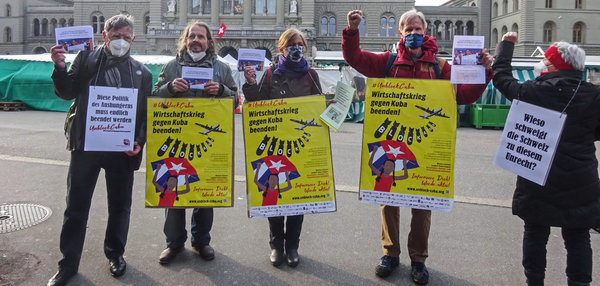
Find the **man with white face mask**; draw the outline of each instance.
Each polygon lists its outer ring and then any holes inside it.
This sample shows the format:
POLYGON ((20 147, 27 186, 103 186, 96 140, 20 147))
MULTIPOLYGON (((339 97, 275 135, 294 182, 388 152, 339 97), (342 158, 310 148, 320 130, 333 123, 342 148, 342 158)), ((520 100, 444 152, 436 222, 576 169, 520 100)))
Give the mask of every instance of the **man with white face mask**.
MULTIPOLYGON (((153 96, 164 97, 179 97, 183 98, 200 97, 227 97, 236 96, 237 86, 232 76, 231 70, 227 64, 219 61, 215 51, 215 44, 208 25, 203 22, 196 22, 188 24, 179 40, 177 57, 165 64, 154 87, 153 96), (182 66, 213 69, 213 79, 205 84, 203 89, 190 88, 190 84, 182 78, 182 66)), ((159 255, 159 264, 167 264, 175 258, 184 248, 187 236, 185 217, 186 209, 175 209, 171 208, 165 210, 165 224, 163 230, 166 236, 167 248, 159 255)), ((206 260, 214 260, 214 250, 209 244, 211 239, 210 232, 213 222, 213 208, 194 208, 192 213, 191 232, 191 242, 193 250, 202 258, 206 260)))
POLYGON ((133 30, 133 21, 128 15, 116 15, 106 21, 103 33, 104 45, 92 51, 80 51, 67 72, 63 47, 59 45, 52 47, 51 54, 55 67, 52 77, 56 94, 61 98, 68 100, 75 99, 68 114, 64 132, 67 136, 67 149, 71 151, 71 158, 68 172, 66 206, 60 240, 60 250, 63 256, 59 263, 59 271, 49 280, 48 285, 64 285, 77 273, 81 257, 91 202, 96 182, 101 169, 105 169, 108 203, 108 216, 104 247, 104 252, 109 261, 109 269, 112 276, 118 277, 124 274, 127 265, 123 256, 128 233, 133 183, 133 172, 139 168, 143 155, 141 151, 146 140, 146 113, 147 97, 151 95, 152 83, 152 74, 144 65, 129 56, 130 46, 134 39, 133 30), (133 151, 117 152, 84 151, 86 132, 86 126, 89 92, 91 86, 137 90, 137 97, 133 151))

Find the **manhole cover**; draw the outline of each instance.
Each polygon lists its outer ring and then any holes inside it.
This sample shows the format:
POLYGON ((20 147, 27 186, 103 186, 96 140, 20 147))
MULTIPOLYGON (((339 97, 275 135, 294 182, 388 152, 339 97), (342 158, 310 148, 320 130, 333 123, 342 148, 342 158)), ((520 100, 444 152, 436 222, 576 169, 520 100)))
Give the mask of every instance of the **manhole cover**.
POLYGON ((48 218, 53 212, 47 207, 35 204, 8 204, 0 206, 0 233, 6 233, 24 229, 42 222, 48 218))

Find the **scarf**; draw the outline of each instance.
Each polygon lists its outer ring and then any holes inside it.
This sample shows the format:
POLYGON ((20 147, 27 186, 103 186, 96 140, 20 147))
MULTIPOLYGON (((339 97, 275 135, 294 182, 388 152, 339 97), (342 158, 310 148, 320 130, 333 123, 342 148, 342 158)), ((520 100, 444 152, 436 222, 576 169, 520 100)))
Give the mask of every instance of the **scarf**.
POLYGON ((309 69, 308 64, 305 58, 303 57, 300 62, 295 62, 286 59, 283 55, 279 55, 278 62, 276 67, 274 71, 275 74, 284 76, 288 78, 298 78, 306 74, 309 69))

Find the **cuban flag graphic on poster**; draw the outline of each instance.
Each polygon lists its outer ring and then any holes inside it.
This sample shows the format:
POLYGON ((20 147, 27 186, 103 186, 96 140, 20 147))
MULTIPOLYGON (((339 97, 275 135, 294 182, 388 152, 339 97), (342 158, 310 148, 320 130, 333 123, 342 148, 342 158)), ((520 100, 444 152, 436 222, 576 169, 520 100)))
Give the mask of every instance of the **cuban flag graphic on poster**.
POLYGON ((258 180, 262 185, 266 185, 269 177, 272 174, 278 174, 279 183, 283 183, 286 182, 286 178, 285 173, 289 170, 289 179, 292 180, 300 177, 299 172, 289 159, 286 156, 272 155, 251 162, 252 167, 255 173, 259 172, 258 180), (257 169, 260 164, 260 167, 257 171, 257 169))
MULTIPOLYGON (((372 143, 368 143, 368 147, 370 156, 373 156, 372 153, 376 146, 378 147, 374 155, 373 160, 373 166, 378 169, 381 169, 383 165, 386 160, 394 160, 395 166, 395 171, 401 171, 404 165, 400 162, 395 162, 398 160, 408 160, 407 165, 407 169, 413 169, 419 167, 416 158, 412 152, 405 143, 393 140, 384 140, 372 143)), ((376 175, 375 174, 372 170, 372 175, 376 175)))
MULTIPOLYGON (((178 182, 178 187, 185 184, 185 174, 189 175, 188 182, 191 183, 199 181, 199 178, 195 169, 189 162, 186 158, 167 157, 161 160, 155 161, 151 163, 153 173, 158 172, 157 179, 157 183, 163 186, 166 185, 166 180, 171 176, 177 176, 178 182), (156 169, 160 166, 160 169, 156 169)), ((157 194, 160 191, 156 190, 157 194)))

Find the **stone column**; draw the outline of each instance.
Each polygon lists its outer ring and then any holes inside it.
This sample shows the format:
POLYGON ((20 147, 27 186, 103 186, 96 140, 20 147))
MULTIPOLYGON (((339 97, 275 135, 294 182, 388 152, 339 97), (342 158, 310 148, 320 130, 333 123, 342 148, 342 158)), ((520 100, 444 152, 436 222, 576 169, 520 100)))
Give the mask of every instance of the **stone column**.
POLYGON ((284 28, 284 23, 285 5, 285 1, 276 1, 276 27, 279 28, 284 28))
POLYGON ((243 5, 243 21, 242 26, 245 28, 251 28, 252 26, 251 18, 252 10, 252 1, 250 0, 244 0, 243 5))
POLYGON ((180 0, 179 3, 179 25, 183 27, 184 27, 187 25, 188 17, 188 11, 190 4, 190 0, 180 0))
POLYGON ((220 2, 222 1, 216 0, 211 0, 211 25, 214 29, 215 28, 219 27, 220 23, 219 24, 219 20, 220 2))

